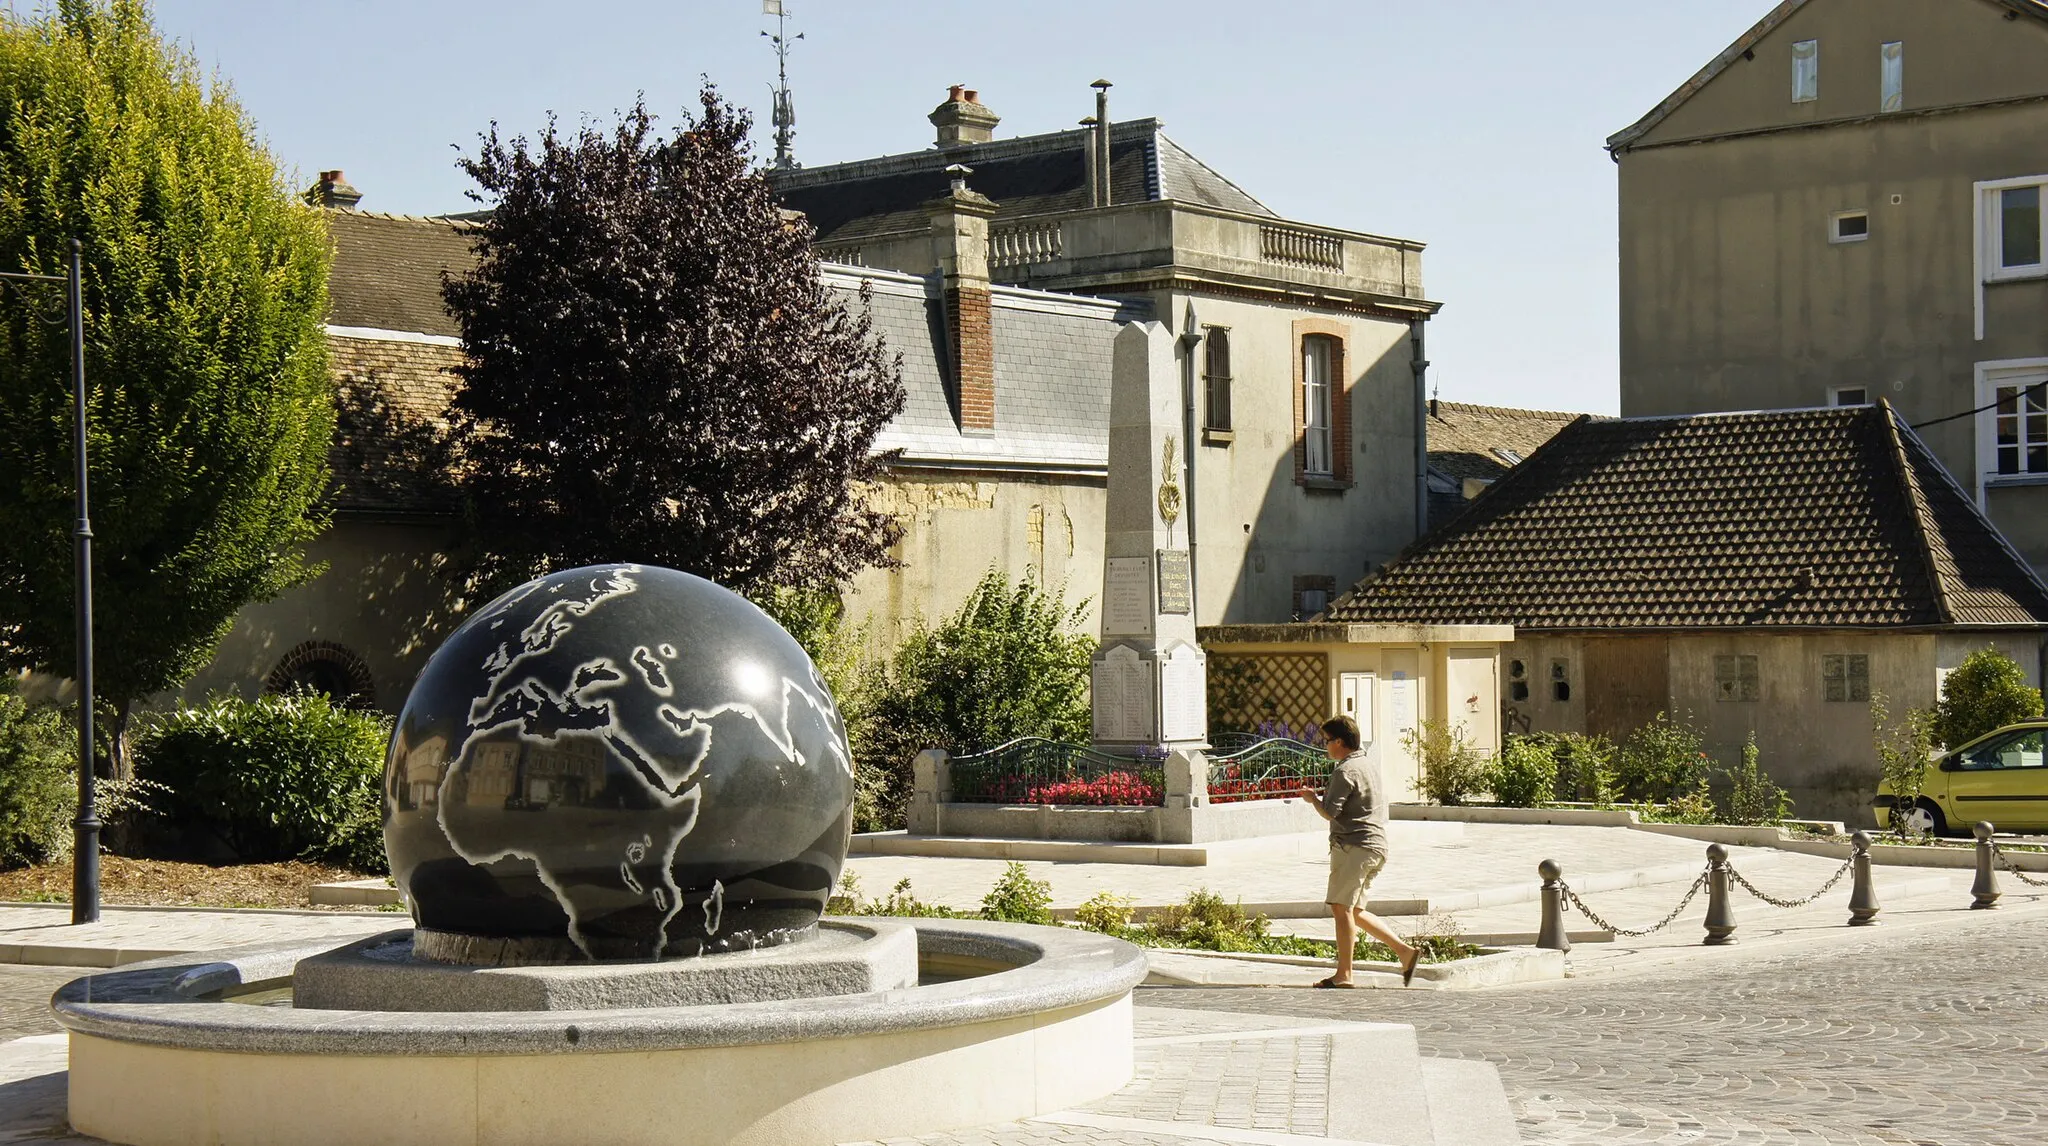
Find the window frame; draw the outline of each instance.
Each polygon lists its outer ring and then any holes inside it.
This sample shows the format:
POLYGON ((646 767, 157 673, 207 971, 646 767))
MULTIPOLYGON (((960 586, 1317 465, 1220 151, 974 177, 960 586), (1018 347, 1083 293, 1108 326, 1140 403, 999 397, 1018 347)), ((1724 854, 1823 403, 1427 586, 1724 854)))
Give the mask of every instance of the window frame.
POLYGON ((1335 452, 1334 393, 1339 356, 1336 336, 1310 332, 1300 339, 1302 434, 1304 444, 1303 471, 1305 476, 1312 479, 1335 479, 1338 475, 1335 452), (1318 435, 1319 433, 1322 468, 1317 467, 1318 435), (1314 377, 1317 365, 1322 371, 1320 380, 1314 377))
POLYGON ((1716 703, 1756 703, 1761 701, 1761 668, 1758 654, 1714 654, 1715 698, 1716 703), (1733 672, 1723 675, 1724 664, 1731 668, 1733 672))
POLYGON ((1792 103, 1797 104, 1818 102, 1819 40, 1815 38, 1792 43, 1792 103))
POLYGON ((1831 245, 1844 245, 1865 242, 1871 237, 1870 214, 1867 209, 1853 209, 1831 213, 1829 219, 1828 240, 1831 245), (1863 220, 1863 231, 1855 234, 1843 234, 1842 223, 1847 220, 1858 218, 1863 220))
POLYGON ((2048 433, 2037 443, 2027 435, 2028 421, 2037 416, 2048 422, 2048 357, 1977 363, 1976 405, 1983 408, 1976 417, 1977 491, 1981 505, 1986 488, 2010 485, 2048 484, 2048 468, 2028 469, 2026 453, 2036 445, 2048 446, 2048 433), (2018 414, 2020 439, 2017 445, 2021 467, 2016 473, 2000 473, 1999 468, 1999 420, 2002 414, 1995 406, 2000 388, 2015 386, 2025 390, 2038 386, 2043 387, 2029 403, 2035 411, 2030 414, 2025 405, 2018 414))
POLYGON ((1980 279, 1988 283, 2048 277, 2048 174, 1980 182, 1976 184, 1980 267, 1980 279), (2005 192, 2030 188, 2037 189, 2036 211, 2039 218, 2036 244, 2038 260, 2033 263, 2008 266, 2004 263, 2004 213, 2003 200, 2005 192))
POLYGON ((1204 328, 1203 366, 1204 392, 1203 429, 1205 437, 1213 436, 1216 444, 1227 444, 1234 435, 1232 396, 1231 327, 1206 324, 1204 328))
POLYGON ((1872 387, 1864 385, 1829 387, 1828 392, 1828 405, 1832 407, 1848 407, 1874 405, 1874 400, 1871 396, 1872 387), (1843 400, 1846 395, 1852 393, 1862 395, 1859 399, 1852 402, 1843 400))
POLYGON ((1880 44, 1880 114, 1894 114, 1904 111, 1903 71, 1903 41, 1891 41, 1880 44))
POLYGON ((1870 696, 1869 654, 1837 653, 1822 655, 1822 699, 1824 703, 1868 703, 1870 696))

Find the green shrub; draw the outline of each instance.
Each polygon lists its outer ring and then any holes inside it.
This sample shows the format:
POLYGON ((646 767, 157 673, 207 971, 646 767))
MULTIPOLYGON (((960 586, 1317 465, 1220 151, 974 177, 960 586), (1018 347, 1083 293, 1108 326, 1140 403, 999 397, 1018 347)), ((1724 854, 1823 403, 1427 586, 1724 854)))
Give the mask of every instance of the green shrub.
POLYGON ((1128 897, 1105 891, 1090 898, 1076 909, 1075 920, 1082 927, 1112 935, 1117 935, 1130 925, 1133 914, 1133 901, 1128 897))
POLYGON ((172 826, 211 832, 245 861, 279 861, 297 858, 329 858, 363 863, 367 870, 381 869, 381 848, 369 845, 371 819, 378 816, 388 719, 338 706, 320 694, 299 693, 253 700, 218 696, 197 707, 181 708, 149 719, 137 742, 145 777, 168 785, 172 794, 161 802, 159 815, 172 826))
POLYGON ((1057 591, 1048 592, 1028 578, 1013 585, 1004 574, 993 569, 985 575, 958 610, 933 627, 919 626, 896 652, 875 709, 878 740, 907 761, 921 748, 941 747, 957 754, 981 752, 1026 735, 1082 743, 1090 737, 1089 672, 1096 641, 1079 631, 1086 606, 1066 607, 1057 591))
POLYGON ((838 893, 828 900, 828 911, 835 914, 921 918, 964 918, 966 914, 944 906, 928 903, 917 898, 907 877, 898 881, 889 895, 881 900, 866 900, 860 893, 857 875, 849 869, 842 875, 838 893))
POLYGON ((1759 753, 1754 734, 1750 733, 1742 752, 1742 764, 1729 772, 1731 784, 1727 822, 1739 825, 1775 824, 1781 822, 1791 810, 1791 801, 1786 791, 1771 780, 1759 766, 1759 753))
POLYGON ((1589 801, 1601 808, 1613 807, 1618 797, 1615 764, 1616 747, 1607 738, 1576 733, 1538 734, 1550 743, 1558 764, 1557 793, 1560 800, 1589 801))
POLYGON ((1650 722, 1632 731, 1623 741, 1618 755, 1616 777, 1622 797, 1634 801, 1666 801, 1694 789, 1710 774, 1711 762, 1703 751, 1704 737, 1684 717, 1674 718, 1660 711, 1650 722))
POLYGON ((1712 797, 1708 775, 1703 771, 1686 791, 1673 795, 1662 804, 1644 803, 1638 805, 1637 810, 1643 820, 1653 822, 1702 825, 1716 823, 1719 815, 1712 797))
POLYGON ((1907 835, 1905 814, 1912 809, 1922 795, 1926 771, 1934 750, 1934 714, 1922 709, 1909 709, 1896 724, 1891 720, 1886 698, 1883 693, 1872 691, 1870 699, 1874 749, 1880 761, 1880 777, 1891 798, 1890 829, 1902 839, 1907 835))
POLYGON ((1046 881, 1034 879, 1022 864, 1014 861, 1007 864, 1004 872, 982 900, 981 917, 993 921, 1048 925, 1052 924, 1050 884, 1046 881))
POLYGON ((31 705, 9 691, 0 691, 0 869, 53 861, 68 854, 72 836, 72 820, 76 804, 76 777, 77 731, 69 710, 45 705, 31 705))
POLYGON ((2002 726, 2043 715, 2042 693, 2026 683, 2023 667, 1994 648, 1987 647, 1971 653, 1945 678, 1933 716, 1931 731, 1936 745, 1951 750, 2002 726))
POLYGON ((1509 736, 1490 772, 1489 786, 1499 802, 1510 807, 1536 807, 1550 799, 1557 781, 1558 763, 1553 744, 1546 739, 1528 736, 1509 736))
POLYGON ((854 765, 854 831, 862 832, 885 831, 904 827, 912 779, 911 762, 917 750, 901 751, 887 731, 878 725, 875 708, 883 692, 876 683, 882 669, 865 651, 867 629, 847 623, 843 601, 834 591, 770 587, 757 592, 752 599, 800 643, 823 677, 844 722, 854 765))
POLYGON ((1489 763, 1465 737, 1463 729, 1441 721, 1423 721, 1417 728, 1402 733, 1404 746, 1421 762, 1421 790, 1426 798, 1446 806, 1455 806, 1487 790, 1489 763))

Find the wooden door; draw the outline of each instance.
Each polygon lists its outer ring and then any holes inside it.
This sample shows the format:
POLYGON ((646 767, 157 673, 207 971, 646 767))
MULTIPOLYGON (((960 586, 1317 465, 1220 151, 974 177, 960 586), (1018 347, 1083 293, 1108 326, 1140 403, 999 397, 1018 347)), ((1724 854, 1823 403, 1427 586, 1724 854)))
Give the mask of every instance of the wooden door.
POLYGON ((1670 710, 1669 667, 1669 639, 1662 637, 1633 637, 1627 638, 1587 639, 1583 644, 1583 684, 1586 696, 1586 732, 1590 735, 1604 735, 1617 742, 1661 712, 1670 710))

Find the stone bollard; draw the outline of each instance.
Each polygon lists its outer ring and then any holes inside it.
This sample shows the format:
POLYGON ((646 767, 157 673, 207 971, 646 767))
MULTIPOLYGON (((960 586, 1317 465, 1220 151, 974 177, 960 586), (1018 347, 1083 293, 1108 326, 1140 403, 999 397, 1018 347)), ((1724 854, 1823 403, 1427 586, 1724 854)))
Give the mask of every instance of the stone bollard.
POLYGON ((1869 831, 1858 831, 1852 835, 1852 891, 1850 901, 1850 926, 1875 925, 1880 910, 1872 877, 1872 861, 1869 851, 1872 841, 1869 831))
POLYGON ((1571 948, 1563 918, 1565 906, 1564 886, 1561 880, 1561 867, 1553 860, 1546 859, 1538 864, 1539 875, 1544 880, 1541 891, 1542 912, 1539 934, 1536 944, 1537 948, 1568 952, 1571 948))
POLYGON ((943 749, 932 748, 921 751, 913 760, 913 786, 907 814, 907 830, 912 835, 937 835, 942 833, 941 808, 951 798, 951 771, 949 754, 943 749))
POLYGON ((1972 909, 1989 909, 1995 907, 2000 896, 1995 870, 1995 852, 1992 840, 1995 830, 1992 823, 1980 821, 1973 826, 1973 833, 1976 839, 1976 864, 1975 879, 1971 890, 1973 899, 1972 909))
POLYGON ((1707 852, 1709 863, 1709 901, 1705 921, 1706 937, 1703 941, 1704 945, 1726 945, 1735 943, 1736 924, 1734 919, 1726 847, 1716 843, 1709 845, 1707 852))

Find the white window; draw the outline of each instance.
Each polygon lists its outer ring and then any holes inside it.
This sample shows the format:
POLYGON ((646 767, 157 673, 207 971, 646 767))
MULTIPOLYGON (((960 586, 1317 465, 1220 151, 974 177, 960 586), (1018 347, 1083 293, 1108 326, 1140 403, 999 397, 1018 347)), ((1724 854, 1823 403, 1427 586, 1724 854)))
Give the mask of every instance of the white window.
POLYGON ((1793 88, 1792 99, 1794 103, 1812 102, 1818 99, 1818 40, 1804 40, 1793 44, 1793 88))
POLYGON ((1837 213, 1831 216, 1829 236, 1831 243, 1848 243, 1865 241, 1869 236, 1870 231, 1868 211, 1850 211, 1837 213))
POLYGON ((1903 110, 1903 42, 1888 42, 1881 45, 1881 112, 1889 113, 1903 110))
POLYGON ((1980 468, 1985 484, 2048 478, 2048 358, 1978 364, 1979 405, 1989 407, 1980 413, 1978 431, 1980 468))
POLYGON ((1328 477, 1333 472, 1331 431, 1332 340, 1325 336, 1311 335, 1303 338, 1302 403, 1306 474, 1328 477))
POLYGON ((1870 401, 1868 387, 1835 387, 1830 390, 1830 405, 1840 407, 1869 405, 1870 401))
POLYGON ((1976 183, 1975 225, 1977 244, 1976 339, 1985 338, 1984 284, 2019 279, 2048 277, 2048 252, 2044 252, 2044 207, 2048 207, 2048 175, 2034 175, 1976 183))

